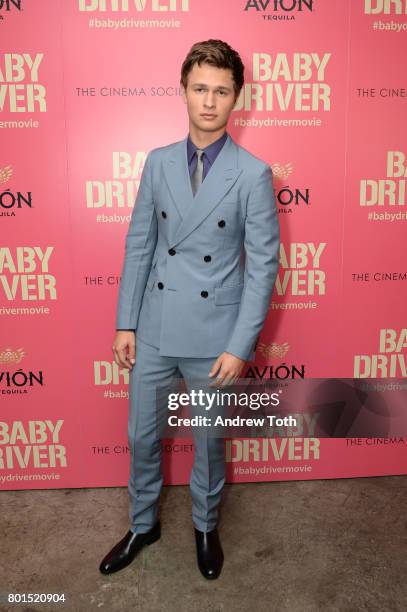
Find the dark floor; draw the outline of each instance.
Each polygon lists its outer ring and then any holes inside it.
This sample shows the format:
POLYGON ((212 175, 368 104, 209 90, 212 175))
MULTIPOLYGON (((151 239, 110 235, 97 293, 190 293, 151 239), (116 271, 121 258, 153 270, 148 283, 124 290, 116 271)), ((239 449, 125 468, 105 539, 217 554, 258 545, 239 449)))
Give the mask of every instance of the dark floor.
POLYGON ((186 611, 315 612, 407 611, 407 476, 225 485, 219 529, 225 557, 223 570, 219 580, 209 581, 202 577, 197 566, 188 486, 164 487, 161 500, 162 538, 144 549, 131 565, 116 574, 104 577, 98 570, 99 561, 128 530, 126 488, 2 492, 0 523, 1 548, 0 563, 0 593, 65 593, 67 603, 53 606, 27 604, 12 607, 6 603, 0 604, 0 610, 54 610, 87 611, 92 610, 157 612, 186 611))

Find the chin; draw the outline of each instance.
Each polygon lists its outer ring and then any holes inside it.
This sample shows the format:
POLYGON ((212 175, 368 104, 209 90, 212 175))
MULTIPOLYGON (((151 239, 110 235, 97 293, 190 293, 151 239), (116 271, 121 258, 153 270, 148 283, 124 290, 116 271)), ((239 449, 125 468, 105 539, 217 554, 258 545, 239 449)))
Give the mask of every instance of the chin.
POLYGON ((198 126, 202 129, 203 129, 207 131, 215 131, 220 129, 223 127, 223 123, 213 123, 209 122, 209 123, 204 120, 200 120, 198 126))

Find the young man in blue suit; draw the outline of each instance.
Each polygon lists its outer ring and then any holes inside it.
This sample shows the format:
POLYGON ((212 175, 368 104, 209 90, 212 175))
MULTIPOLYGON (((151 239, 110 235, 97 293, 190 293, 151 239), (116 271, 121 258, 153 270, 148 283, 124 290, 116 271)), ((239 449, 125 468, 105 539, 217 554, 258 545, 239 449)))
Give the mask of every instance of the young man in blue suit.
MULTIPOLYGON (((210 379, 218 386, 229 385, 238 379, 246 360, 253 358, 256 342, 267 314, 278 267, 279 229, 270 166, 235 143, 226 130, 228 120, 244 82, 244 67, 238 53, 223 41, 213 39, 194 44, 181 67, 182 94, 189 115, 189 135, 181 141, 151 150, 147 156, 126 240, 125 256, 118 301, 116 333, 113 349, 117 365, 130 369, 130 398, 128 431, 131 460, 129 486, 130 508, 130 530, 101 561, 100 571, 106 575, 126 567, 141 549, 159 538, 158 502, 163 481, 161 470, 161 445, 156 432, 157 412, 167 407, 157 406, 156 389, 178 377, 184 377, 187 387, 191 379, 210 379)), ((218 578, 223 564, 223 553, 217 528, 218 508, 225 479, 224 439, 219 437, 199 436, 194 433, 194 461, 190 482, 198 566, 207 579, 218 578)))

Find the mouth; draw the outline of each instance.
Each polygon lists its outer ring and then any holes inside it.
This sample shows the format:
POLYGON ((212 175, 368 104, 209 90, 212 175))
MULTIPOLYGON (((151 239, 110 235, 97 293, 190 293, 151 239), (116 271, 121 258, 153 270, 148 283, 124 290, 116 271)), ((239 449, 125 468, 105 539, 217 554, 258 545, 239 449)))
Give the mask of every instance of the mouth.
POLYGON ((212 119, 216 118, 217 115, 213 114, 209 114, 203 113, 205 114, 201 114, 200 116, 206 119, 212 119))

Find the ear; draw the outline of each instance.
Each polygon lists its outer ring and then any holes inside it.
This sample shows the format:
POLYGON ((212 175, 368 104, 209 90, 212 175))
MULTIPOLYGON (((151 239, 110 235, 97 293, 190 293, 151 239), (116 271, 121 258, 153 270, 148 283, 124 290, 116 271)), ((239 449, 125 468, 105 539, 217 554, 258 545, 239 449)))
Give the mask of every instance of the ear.
POLYGON ((185 104, 187 103, 186 92, 186 91, 183 85, 181 84, 180 88, 181 90, 181 96, 185 104))
POLYGON ((237 95, 235 91, 235 98, 233 108, 235 107, 239 99, 242 92, 243 87, 237 95))

